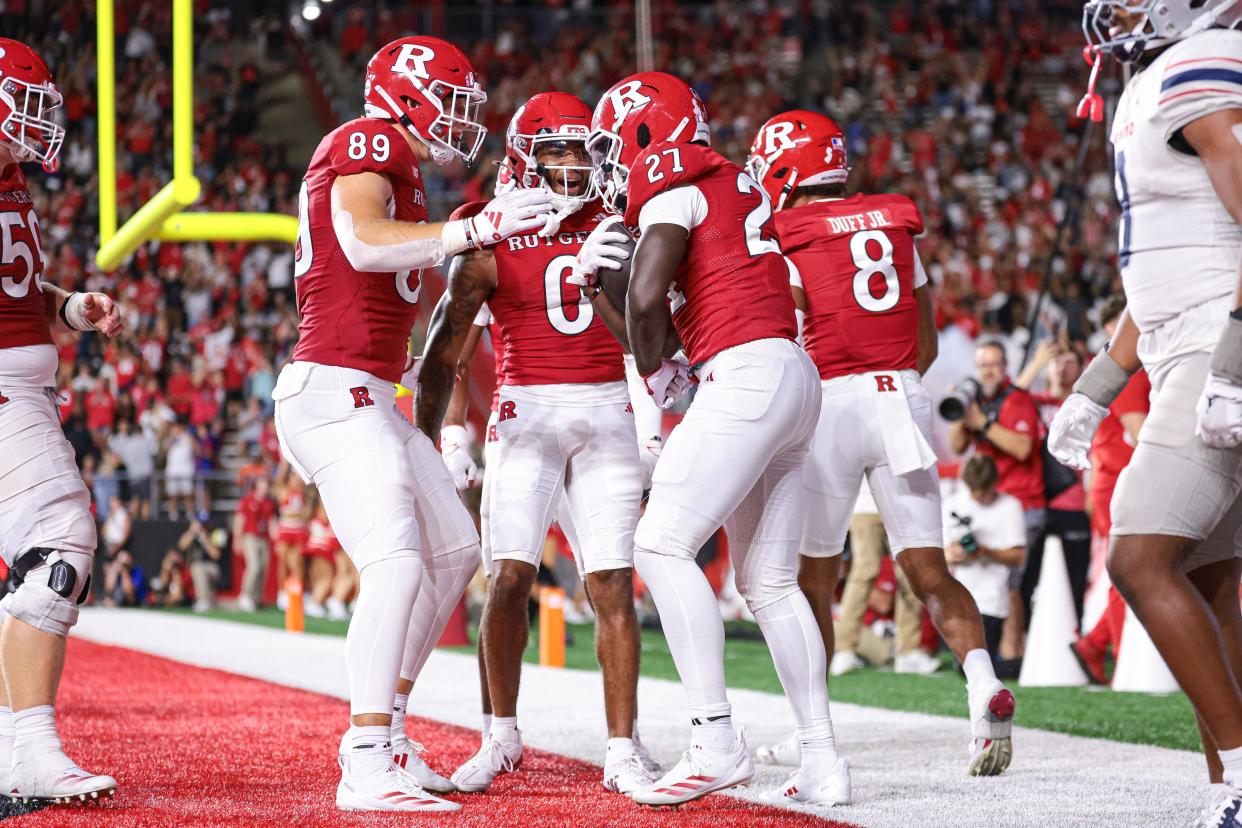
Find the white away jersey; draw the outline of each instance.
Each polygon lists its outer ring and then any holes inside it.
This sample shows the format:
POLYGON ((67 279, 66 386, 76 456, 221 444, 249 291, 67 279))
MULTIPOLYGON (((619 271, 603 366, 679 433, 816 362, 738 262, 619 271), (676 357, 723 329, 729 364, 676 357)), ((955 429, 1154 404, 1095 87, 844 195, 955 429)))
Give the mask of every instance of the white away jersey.
MULTIPOLYGON (((1212 300, 1231 295, 1236 287, 1242 252, 1242 231, 1218 197, 1199 157, 1168 145, 1186 125, 1217 111, 1242 107, 1242 31, 1211 29, 1172 46, 1129 81, 1119 103, 1111 134, 1116 160, 1115 186, 1122 211, 1119 248, 1122 279, 1132 317, 1144 333, 1212 300)), ((1209 326, 1194 337, 1204 339, 1193 348, 1214 346, 1220 327, 1209 326)))

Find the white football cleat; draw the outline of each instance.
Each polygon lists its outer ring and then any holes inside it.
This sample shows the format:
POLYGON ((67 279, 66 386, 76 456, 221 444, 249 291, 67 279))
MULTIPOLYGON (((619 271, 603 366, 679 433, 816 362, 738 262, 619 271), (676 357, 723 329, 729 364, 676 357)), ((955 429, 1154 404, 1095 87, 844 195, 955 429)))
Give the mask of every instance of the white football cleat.
POLYGON ((412 777, 391 763, 381 772, 364 775, 354 775, 349 772, 349 756, 339 755, 338 760, 342 773, 336 795, 336 803, 339 810, 352 811, 448 812, 460 810, 460 805, 437 797, 419 786, 412 777))
POLYGON ((479 751, 452 774, 451 781, 459 791, 470 793, 485 792, 498 775, 516 770, 521 764, 523 748, 520 740, 510 743, 501 743, 489 735, 485 739, 479 751))
POLYGON ((329 598, 325 605, 328 619, 338 621, 345 620, 349 620, 350 614, 345 604, 338 599, 334 598, 329 598))
POLYGON ((664 770, 660 764, 656 762, 647 749, 636 736, 632 740, 634 745, 635 753, 642 765, 644 770, 651 779, 653 781, 664 774, 664 770))
POLYGON ((606 757, 603 773, 602 786, 607 790, 627 795, 649 786, 655 781, 655 777, 646 770, 637 752, 616 756, 614 752, 606 757))
POLYGON ((805 768, 800 769, 790 776, 783 786, 764 793, 760 798, 768 801, 832 806, 850 804, 852 792, 848 761, 843 757, 839 757, 826 773, 815 773, 805 768))
POLYGON ((419 755, 426 750, 422 744, 409 740, 402 735, 392 740, 394 762, 403 772, 412 777, 417 784, 426 790, 438 793, 454 793, 457 789, 452 782, 435 771, 419 755))
POLYGON ((940 660, 921 649, 916 649, 908 653, 897 655, 894 660, 894 672, 900 674, 913 674, 929 676, 937 672, 940 668, 940 660))
POLYGON ((1223 784, 1213 784, 1211 794, 1212 798, 1193 824, 1192 828, 1242 828, 1242 790, 1223 784))
POLYGON ((835 652, 831 661, 829 672, 831 676, 839 676, 844 675, 855 670, 863 668, 867 665, 855 652, 847 650, 840 650, 835 652))
POLYGON ((771 745, 760 746, 755 752, 755 759, 760 764, 798 767, 801 763, 801 747, 796 732, 781 742, 771 745))
POLYGON ((7 775, 6 795, 18 802, 49 802, 57 804, 92 801, 112 797, 117 789, 117 781, 110 776, 93 774, 77 766, 57 743, 40 752, 28 752, 28 749, 16 750, 12 758, 12 766, 7 775))
POLYGON ((738 734, 733 748, 729 750, 715 750, 693 745, 685 752, 676 766, 653 784, 632 794, 632 799, 639 804, 652 805, 677 805, 697 799, 712 793, 749 782, 754 774, 754 764, 746 745, 744 737, 738 734))
POLYGON ((1010 764, 1012 757, 1012 726, 1015 707, 1015 701, 1012 693, 996 680, 983 692, 970 694, 970 711, 974 738, 969 746, 970 758, 968 771, 971 776, 990 776, 1002 774, 1010 764))
POLYGON ((305 617, 322 619, 327 617, 327 610, 323 605, 308 598, 304 602, 304 613, 305 617))

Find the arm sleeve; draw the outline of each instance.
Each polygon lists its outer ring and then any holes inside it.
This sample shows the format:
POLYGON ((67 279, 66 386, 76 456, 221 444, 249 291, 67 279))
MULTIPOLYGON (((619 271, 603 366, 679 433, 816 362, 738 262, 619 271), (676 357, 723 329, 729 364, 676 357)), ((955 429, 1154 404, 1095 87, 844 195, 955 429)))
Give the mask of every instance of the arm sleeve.
POLYGON ((487 327, 492 323, 493 319, 490 309, 486 301, 480 308, 473 322, 474 326, 487 327))
POLYGON ((700 189, 694 185, 685 185, 658 193, 644 204, 639 215, 638 226, 640 232, 645 232, 651 226, 657 224, 675 224, 689 231, 696 227, 706 219, 708 208, 707 202, 700 189))
POLYGON ((784 256, 789 272, 789 285, 803 288, 804 286, 800 271, 794 261, 788 256, 784 256))
POLYGON ((917 249, 917 245, 912 241, 912 249, 915 272, 914 283, 914 288, 920 288, 929 283, 929 278, 917 249))
POLYGON ((1230 109, 1242 109, 1242 32, 1221 29, 1205 32, 1183 41, 1184 47, 1173 54, 1162 75, 1158 111, 1163 124, 1165 141, 1172 139, 1177 132, 1197 120, 1215 112, 1230 109))

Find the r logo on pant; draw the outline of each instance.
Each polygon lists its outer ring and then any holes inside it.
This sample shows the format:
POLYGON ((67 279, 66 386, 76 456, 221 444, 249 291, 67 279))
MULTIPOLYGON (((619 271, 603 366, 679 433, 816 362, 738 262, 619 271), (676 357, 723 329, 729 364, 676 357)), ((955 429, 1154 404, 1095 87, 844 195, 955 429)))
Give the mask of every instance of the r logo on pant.
POLYGON ((498 421, 502 422, 508 419, 516 418, 516 403, 513 401, 505 401, 501 403, 498 412, 498 421))
POLYGON ((875 375, 875 379, 877 384, 877 392, 893 392, 897 391, 893 377, 889 375, 875 375))
POLYGON ((368 387, 363 386, 350 388, 349 391, 353 398, 355 409, 371 406, 375 404, 370 395, 368 387))

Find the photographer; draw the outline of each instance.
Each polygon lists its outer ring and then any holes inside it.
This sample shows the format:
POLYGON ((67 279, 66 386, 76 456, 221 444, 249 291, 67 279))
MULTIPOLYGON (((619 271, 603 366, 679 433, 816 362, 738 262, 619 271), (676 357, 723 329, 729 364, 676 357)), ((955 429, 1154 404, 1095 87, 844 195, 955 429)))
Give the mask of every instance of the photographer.
MULTIPOLYGON (((1030 394, 1009 381, 1004 347, 993 339, 977 344, 975 353, 976 375, 973 383, 967 383, 944 403, 954 400, 961 402, 961 414, 950 426, 950 443, 954 453, 963 454, 973 446, 976 453, 994 460, 998 475, 997 490, 1020 501, 1024 514, 1026 545, 1029 550, 1041 542, 1046 522, 1046 505, 1040 439, 1041 429, 1038 410, 1030 394)), ((1021 657, 1024 647, 1025 614, 1020 591, 1023 569, 1019 566, 1010 573, 1011 609, 1001 648, 1006 659, 1021 657)), ((951 420, 949 407, 942 403, 941 414, 951 420)))
POLYGON ((196 612, 202 612, 214 608, 216 592, 221 576, 221 551, 200 519, 196 517, 191 519, 189 526, 178 541, 178 549, 189 562, 189 570, 194 587, 195 599, 193 607, 196 612))
POLYGON ((122 606, 126 607, 143 606, 146 602, 148 591, 148 583, 142 568, 135 563, 131 554, 126 549, 120 549, 114 558, 104 566, 104 604, 110 607, 122 606))
POLYGON ((1005 620, 1010 614, 1009 586, 1012 572, 1020 570, 1024 559, 1025 529, 1022 505, 1016 498, 998 492, 998 467, 990 457, 975 454, 965 465, 961 475, 961 484, 943 503, 946 557, 957 580, 968 590, 978 606, 983 622, 987 649, 994 662, 1000 659, 1000 639, 1005 620))

